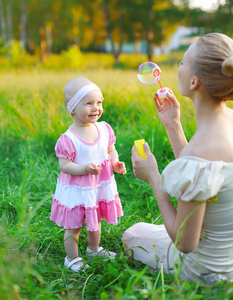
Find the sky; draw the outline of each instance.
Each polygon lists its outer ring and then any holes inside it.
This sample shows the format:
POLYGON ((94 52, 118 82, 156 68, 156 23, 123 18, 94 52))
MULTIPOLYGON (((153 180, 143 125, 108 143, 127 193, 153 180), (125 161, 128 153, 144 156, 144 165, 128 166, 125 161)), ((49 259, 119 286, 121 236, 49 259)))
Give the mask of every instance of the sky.
POLYGON ((223 4, 227 1, 223 0, 190 0, 190 6, 191 8, 198 7, 202 9, 203 10, 207 10, 209 11, 215 9, 219 1, 221 5, 222 4, 223 4))

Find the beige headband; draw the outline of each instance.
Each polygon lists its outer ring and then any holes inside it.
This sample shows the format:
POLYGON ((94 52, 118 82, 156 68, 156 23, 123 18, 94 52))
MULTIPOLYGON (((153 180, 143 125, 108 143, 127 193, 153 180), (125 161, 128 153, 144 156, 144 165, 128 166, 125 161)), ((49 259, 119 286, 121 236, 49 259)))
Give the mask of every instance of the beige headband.
MULTIPOLYGON (((94 90, 99 90, 101 94, 102 95, 100 88, 96 85, 97 84, 92 83, 81 88, 72 98, 68 103, 67 106, 67 108, 70 114, 80 101, 90 92, 94 90)), ((102 100, 104 99, 103 96, 102 96, 102 100)))

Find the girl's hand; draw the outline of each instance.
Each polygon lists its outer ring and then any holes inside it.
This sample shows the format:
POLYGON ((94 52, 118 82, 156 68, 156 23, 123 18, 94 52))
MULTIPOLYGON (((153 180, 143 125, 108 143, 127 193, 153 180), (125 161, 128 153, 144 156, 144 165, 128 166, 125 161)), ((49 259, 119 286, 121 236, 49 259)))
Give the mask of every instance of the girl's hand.
POLYGON ((102 168, 97 166, 97 165, 93 163, 88 163, 90 164, 87 164, 85 168, 87 173, 88 174, 99 175, 101 171, 102 168))
POLYGON ((113 170, 118 173, 125 175, 127 173, 125 165, 125 163, 123 162, 117 161, 119 162, 114 163, 112 166, 113 170))
POLYGON ((158 170, 157 162, 154 156, 151 152, 147 143, 145 143, 144 146, 144 150, 147 156, 147 158, 145 159, 141 158, 137 153, 135 146, 133 146, 132 151, 132 157, 131 157, 133 168, 134 175, 139 179, 140 179, 146 182, 150 182, 151 178, 157 174, 155 173, 159 173, 158 170))
POLYGON ((154 102, 160 119, 164 125, 166 128, 166 126, 170 126, 175 123, 179 123, 180 121, 180 105, 173 93, 169 88, 169 93, 167 93, 167 98, 165 99, 161 99, 159 98, 157 93, 155 93, 154 98, 154 102))

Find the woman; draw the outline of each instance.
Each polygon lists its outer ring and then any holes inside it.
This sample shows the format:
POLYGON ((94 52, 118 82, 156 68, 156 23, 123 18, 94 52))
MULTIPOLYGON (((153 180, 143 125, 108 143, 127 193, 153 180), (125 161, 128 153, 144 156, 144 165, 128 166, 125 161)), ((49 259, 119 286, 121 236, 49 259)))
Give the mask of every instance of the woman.
POLYGON ((139 223, 126 230, 123 237, 123 242, 127 248, 133 249, 135 258, 151 266, 159 268, 163 261, 165 273, 173 270, 176 262, 180 263, 179 257, 183 259, 181 275, 182 279, 197 282, 212 273, 223 274, 225 278, 233 281, 233 133, 233 110, 227 107, 225 103, 226 100, 233 100, 233 40, 224 34, 212 33, 203 36, 198 41, 191 45, 184 55, 178 71, 179 92, 192 100, 195 109, 197 128, 195 133, 188 144, 180 122, 180 113, 179 104, 172 92, 168 94, 166 100, 160 100, 155 93, 155 103, 159 116, 165 127, 176 159, 168 165, 160 175, 155 157, 151 153, 147 144, 143 146, 148 158, 142 159, 137 154, 134 146, 132 150, 132 160, 134 173, 136 177, 149 183, 157 200, 164 225, 155 225, 144 223, 139 223), (177 199, 177 207, 176 209, 167 194, 177 199))

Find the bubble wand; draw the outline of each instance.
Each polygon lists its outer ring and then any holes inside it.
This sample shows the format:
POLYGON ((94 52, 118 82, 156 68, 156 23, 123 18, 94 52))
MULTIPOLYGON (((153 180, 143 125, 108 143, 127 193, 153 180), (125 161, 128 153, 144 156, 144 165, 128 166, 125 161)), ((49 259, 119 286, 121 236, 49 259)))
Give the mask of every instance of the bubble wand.
POLYGON ((167 94, 169 91, 169 89, 167 87, 163 88, 161 84, 161 79, 160 77, 161 71, 160 67, 156 64, 152 62, 146 62, 142 64, 141 64, 138 69, 139 74, 136 75, 141 83, 149 85, 154 84, 158 82, 160 86, 160 88, 157 92, 159 98, 161 99, 165 99, 167 98, 167 94))
MULTIPOLYGON (((161 79, 160 77, 161 71, 160 67, 156 64, 152 62, 146 62, 142 64, 141 64, 138 69, 139 73, 137 76, 140 82, 141 82, 148 85, 154 84, 158 82, 160 86, 160 88, 157 92, 159 98, 162 99, 166 99, 167 97, 167 93, 169 92, 168 88, 163 88, 161 83, 161 79)), ((134 142, 136 150, 139 156, 145 159, 147 156, 144 150, 144 145, 145 141, 144 139, 140 139, 135 141, 134 142)))

